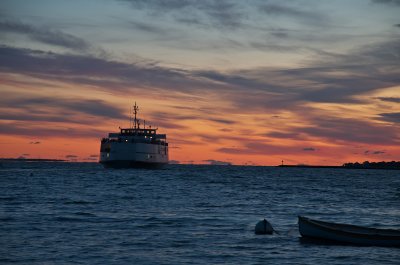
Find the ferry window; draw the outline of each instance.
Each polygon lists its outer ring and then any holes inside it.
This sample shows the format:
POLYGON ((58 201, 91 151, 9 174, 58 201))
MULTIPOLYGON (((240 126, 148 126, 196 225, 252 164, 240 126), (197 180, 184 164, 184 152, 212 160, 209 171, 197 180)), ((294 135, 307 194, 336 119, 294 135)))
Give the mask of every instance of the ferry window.
POLYGON ((109 155, 111 154, 107 153, 107 157, 111 156, 109 155))

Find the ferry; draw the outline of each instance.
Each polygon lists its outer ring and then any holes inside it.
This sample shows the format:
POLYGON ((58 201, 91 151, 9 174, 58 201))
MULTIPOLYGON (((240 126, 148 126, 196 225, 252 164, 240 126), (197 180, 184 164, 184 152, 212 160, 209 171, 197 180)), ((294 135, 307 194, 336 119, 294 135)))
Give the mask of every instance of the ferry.
POLYGON ((145 120, 142 128, 137 115, 140 108, 135 104, 131 112, 134 116, 131 120, 129 128, 120 128, 120 133, 109 133, 108 137, 101 140, 100 155, 99 162, 106 168, 161 168, 167 164, 169 160, 168 151, 168 144, 166 134, 161 134, 157 133, 158 128, 151 128, 151 126, 146 127, 145 120))

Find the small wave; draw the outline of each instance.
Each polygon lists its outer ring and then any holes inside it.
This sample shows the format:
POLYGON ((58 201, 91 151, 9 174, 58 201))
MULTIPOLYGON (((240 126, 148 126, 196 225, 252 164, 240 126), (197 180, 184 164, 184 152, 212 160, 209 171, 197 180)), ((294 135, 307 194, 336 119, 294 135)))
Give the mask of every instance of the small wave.
POLYGON ((80 200, 76 200, 78 201, 68 201, 64 202, 65 205, 69 205, 73 204, 74 205, 81 205, 94 204, 95 202, 86 201, 80 200))
POLYGON ((171 247, 176 248, 190 248, 196 245, 191 241, 189 240, 176 240, 171 243, 171 247))
POLYGON ((148 218, 147 218, 143 221, 148 222, 159 221, 160 219, 156 217, 150 217, 148 218))
POLYGON ((13 201, 17 199, 16 197, 4 196, 6 197, 0 197, 0 201, 13 201))
POLYGON ((187 217, 175 218, 166 218, 151 217, 144 219, 139 225, 138 223, 138 227, 146 228, 150 228, 163 226, 172 227, 181 227, 187 224, 197 222, 198 220, 191 218, 187 217))
POLYGON ((235 208, 247 207, 247 204, 245 203, 226 203, 228 204, 221 205, 221 207, 226 208, 233 208, 237 207, 235 208))
POLYGON ((57 217, 56 216, 55 221, 66 222, 82 221, 81 220, 80 218, 64 217, 57 217))
POLYGON ((84 212, 76 212, 75 215, 82 216, 92 217, 96 217, 96 215, 92 213, 84 212))
POLYGON ((195 207, 199 207, 210 208, 219 208, 223 206, 221 205, 216 205, 206 202, 202 202, 195 204, 195 207))
POLYGON ((231 246, 228 248, 235 250, 253 250, 254 248, 254 246, 242 245, 233 245, 235 246, 231 246))
POLYGON ((0 222, 8 222, 16 220, 15 219, 11 217, 0 217, 0 222))
POLYGON ((124 200, 133 200, 136 198, 133 196, 121 196, 120 198, 124 200))
POLYGON ((55 217, 54 220, 60 222, 92 222, 92 220, 88 219, 75 217, 67 216, 61 216, 59 217, 55 217))
POLYGON ((132 242, 124 241, 120 243, 117 244, 120 246, 125 247, 129 247, 137 245, 137 244, 136 242, 132 242))
POLYGON ((3 262, 6 263, 14 263, 18 261, 19 260, 7 258, 0 258, 0 262, 3 263, 3 262))

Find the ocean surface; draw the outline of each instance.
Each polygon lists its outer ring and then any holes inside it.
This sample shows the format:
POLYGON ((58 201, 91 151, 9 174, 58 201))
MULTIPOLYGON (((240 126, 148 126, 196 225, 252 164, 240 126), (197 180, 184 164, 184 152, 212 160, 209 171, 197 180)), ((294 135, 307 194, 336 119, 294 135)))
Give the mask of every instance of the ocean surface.
POLYGON ((324 220, 378 227, 400 229, 400 171, 380 170, 364 170, 224 166, 171 165, 163 170, 128 169, 120 170, 104 169, 97 163, 48 163, 4 162, 0 171, 0 263, 5 264, 325 264, 399 264, 400 252, 398 248, 319 245, 300 241, 297 224, 297 216, 301 215, 324 220), (268 219, 279 233, 271 236, 254 234, 255 224, 264 218, 268 219))

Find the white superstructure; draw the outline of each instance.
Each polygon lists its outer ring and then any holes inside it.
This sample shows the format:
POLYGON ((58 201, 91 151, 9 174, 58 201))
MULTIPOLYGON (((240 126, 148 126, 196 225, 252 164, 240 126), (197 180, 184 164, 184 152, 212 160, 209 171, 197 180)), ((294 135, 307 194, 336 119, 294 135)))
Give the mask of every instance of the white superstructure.
POLYGON ((100 156, 100 163, 107 167, 134 167, 159 168, 168 163, 168 145, 165 134, 157 134, 157 129, 152 129, 150 125, 147 129, 145 125, 140 129, 140 123, 136 116, 139 109, 135 102, 133 109, 134 118, 133 125, 129 128, 120 129, 120 133, 109 133, 108 138, 103 138, 101 141, 100 156))

